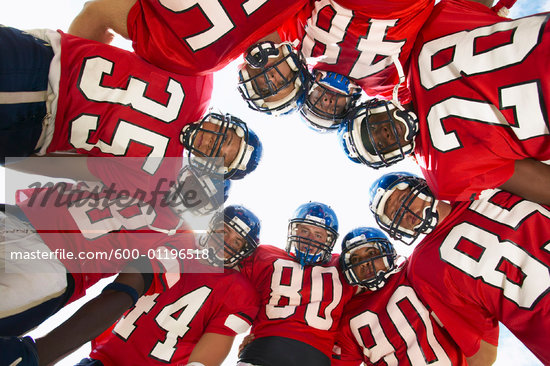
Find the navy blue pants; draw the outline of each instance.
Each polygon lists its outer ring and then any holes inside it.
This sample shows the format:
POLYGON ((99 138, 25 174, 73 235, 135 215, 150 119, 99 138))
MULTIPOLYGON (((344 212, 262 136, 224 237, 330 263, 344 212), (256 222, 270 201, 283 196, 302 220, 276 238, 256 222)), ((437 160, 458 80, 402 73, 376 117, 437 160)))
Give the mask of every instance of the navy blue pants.
MULTIPOLYGON (((47 90, 49 69, 50 63, 53 57, 53 50, 47 43, 21 31, 16 29, 0 25, 0 93, 9 96, 11 92, 34 92, 47 90)), ((3 102, 0 96, 0 165, 4 165, 5 157, 23 157, 33 154, 42 130, 42 121, 46 113, 46 102, 23 103, 3 102)))

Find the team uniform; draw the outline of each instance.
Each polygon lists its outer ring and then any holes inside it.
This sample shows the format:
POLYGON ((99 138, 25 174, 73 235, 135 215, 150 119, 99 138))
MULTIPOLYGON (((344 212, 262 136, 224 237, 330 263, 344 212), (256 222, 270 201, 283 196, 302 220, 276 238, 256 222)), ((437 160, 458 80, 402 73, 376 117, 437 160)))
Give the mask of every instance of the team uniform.
MULTIPOLYGON (((407 61, 417 34, 433 8, 434 0, 416 1, 412 0, 378 1, 366 2, 338 0, 317 0, 308 8, 301 11, 297 18, 286 22, 278 31, 282 39, 288 40, 301 39, 301 52, 308 58, 314 57, 311 66, 315 69, 335 72, 353 79, 371 98, 376 96, 386 99, 391 99, 394 86, 399 83, 398 72, 392 57, 397 58, 403 67, 407 61)), ((399 98, 402 103, 410 102, 410 93, 405 85, 400 85, 399 98)))
POLYGON ((253 284, 260 293, 261 307, 251 331, 255 338, 243 352, 246 356, 241 355, 241 360, 254 364, 277 364, 286 357, 300 356, 288 351, 273 354, 261 348, 262 340, 268 337, 281 337, 305 343, 304 353, 308 350, 319 353, 322 359, 324 354, 329 364, 337 328, 345 304, 352 296, 355 289, 346 282, 340 272, 337 255, 333 255, 331 260, 325 264, 302 266, 281 249, 266 245, 258 247, 252 257, 243 261, 241 271, 253 284))
POLYGON ((498 344, 498 322, 501 322, 545 364, 550 364, 550 352, 548 348, 547 335, 550 306, 550 255, 548 245, 550 238, 550 212, 549 207, 536 204, 504 191, 495 190, 489 198, 476 201, 455 203, 450 214, 429 234, 417 245, 409 259, 408 276, 420 298, 432 309, 450 334, 468 357, 476 353, 482 340, 494 345, 498 344))
POLYGON ((443 365, 467 365, 464 354, 445 330, 439 326, 424 305, 419 299, 407 278, 406 269, 407 261, 389 279, 382 289, 375 292, 367 291, 355 296, 344 308, 344 315, 341 321, 332 362, 336 366, 359 366, 363 362, 367 365, 413 365, 420 364, 443 365))
POLYGON ((162 0, 138 0, 129 12, 127 20, 127 29, 136 53, 151 63, 166 70, 188 75, 204 75, 221 69, 246 51, 248 47, 274 31, 286 19, 293 16, 308 0, 261 0, 257 1, 229 0, 173 2, 162 0))
MULTIPOLYGON (((248 280, 234 270, 226 269, 224 273, 185 273, 171 289, 160 294, 142 296, 133 308, 128 311, 116 324, 114 328, 105 332, 93 342, 90 357, 101 361, 104 366, 119 365, 185 365, 195 345, 204 333, 213 333, 231 336, 244 332, 248 329, 258 310, 259 304, 258 294, 248 280)), ((200 269, 192 272, 206 272, 200 269)))
MULTIPOLYGON (((96 156, 182 156, 183 146, 180 140, 181 130, 185 125, 200 120, 205 113, 210 100, 213 84, 213 76, 184 76, 164 71, 151 65, 133 53, 110 46, 54 31, 35 31, 36 36, 47 40, 54 51, 50 66, 48 94, 46 104, 48 112, 43 123, 42 134, 36 145, 38 154, 74 150, 79 153, 96 156)), ((6 156, 12 156, 8 150, 6 156)))
POLYGON ((530 158, 544 162, 550 159, 550 136, 548 128, 550 97, 550 86, 547 69, 549 55, 550 29, 547 25, 548 14, 535 15, 515 20, 505 20, 481 4, 464 0, 443 0, 436 7, 420 33, 412 53, 409 84, 419 121, 419 133, 416 138, 415 157, 432 191, 437 198, 451 201, 476 199, 483 190, 499 187, 513 175, 515 161, 530 158))
POLYGON ((82 182, 77 184, 59 184, 54 187, 18 190, 15 197, 18 206, 0 214, 0 218, 6 222, 1 256, 3 271, 0 280, 3 290, 3 301, 0 307, 0 332, 4 335, 15 335, 24 333, 42 322, 65 305, 85 295, 87 289, 102 279, 117 274, 129 264, 143 273, 146 293, 158 293, 170 287, 177 281, 187 265, 204 254, 196 248, 193 231, 167 206, 150 201, 140 201, 138 196, 129 195, 117 186, 107 186, 82 182))
POLYGON ((68 303, 84 296, 86 290, 100 279, 117 273, 127 264, 135 259, 148 258, 152 263, 151 272, 160 274, 151 291, 160 291, 174 283, 183 269, 183 261, 181 256, 170 256, 170 249, 195 249, 194 235, 182 221, 167 207, 141 201, 131 196, 109 193, 109 186, 90 186, 84 182, 77 185, 68 184, 64 187, 20 190, 16 194, 16 202, 30 223, 50 250, 58 253, 58 258, 74 279, 74 289, 68 303), (164 231, 177 229, 177 234, 169 236, 164 231), (83 253, 84 258, 77 258, 78 253, 83 253))

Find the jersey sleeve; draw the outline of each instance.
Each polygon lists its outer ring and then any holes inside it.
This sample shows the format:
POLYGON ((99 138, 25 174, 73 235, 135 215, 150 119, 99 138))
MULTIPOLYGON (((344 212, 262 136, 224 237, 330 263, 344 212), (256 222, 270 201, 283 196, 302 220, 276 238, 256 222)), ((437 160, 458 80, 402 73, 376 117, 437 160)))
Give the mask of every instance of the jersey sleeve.
POLYGON ((210 321, 205 331, 206 332, 232 336, 246 332, 250 327, 259 310, 259 296, 249 281, 240 274, 236 274, 232 282, 228 287, 220 306, 215 315, 210 321))
POLYGON ((470 140, 465 144, 462 153, 449 152, 445 153, 435 150, 430 142, 426 140, 423 132, 416 138, 422 140, 416 145, 415 156, 420 166, 422 173, 435 196, 439 199, 451 201, 465 201, 477 199, 484 190, 498 188, 513 176, 515 168, 515 160, 503 158, 494 154, 493 150, 470 140), (455 174, 458 170, 459 174, 455 174))
POLYGON ((304 35, 306 23, 308 18, 311 14, 312 10, 312 6, 310 2, 305 6, 294 16, 289 18, 283 22, 281 26, 277 30, 278 34, 282 41, 292 42, 296 40, 301 40, 304 35))

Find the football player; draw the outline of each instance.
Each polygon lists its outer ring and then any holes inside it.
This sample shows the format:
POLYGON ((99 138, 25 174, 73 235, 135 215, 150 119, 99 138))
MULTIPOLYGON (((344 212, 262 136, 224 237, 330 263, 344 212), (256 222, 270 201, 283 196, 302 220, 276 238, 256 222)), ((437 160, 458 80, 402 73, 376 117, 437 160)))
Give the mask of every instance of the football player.
MULTIPOLYGON (((221 262, 211 260, 210 253, 194 262, 171 288, 159 294, 143 296, 116 324, 93 341, 90 359, 83 359, 78 365, 110 366, 137 365, 220 365, 229 352, 235 335, 248 329, 258 310, 258 294, 247 279, 232 268, 238 266, 240 261, 252 253, 259 244, 260 220, 251 212, 241 205, 231 205, 213 218, 210 231, 201 240, 205 247, 221 245, 229 248, 221 262), (216 269, 207 263, 221 266, 216 269)), ((92 329, 84 327, 98 321, 93 317, 96 313, 100 318, 99 307, 89 308, 84 313, 83 308, 67 321, 47 335, 36 340, 36 346, 29 337, 0 339, 0 364, 7 366, 21 357, 20 366, 34 366, 52 363, 84 342, 98 335, 102 330, 99 325, 92 329)), ((97 305, 108 301, 104 292, 92 301, 97 305)))
POLYGON ((186 75, 202 75, 219 70, 244 53, 249 46, 272 33, 286 19, 293 16, 309 1, 305 0, 227 0, 174 2, 166 0, 95 0, 86 3, 82 11, 74 20, 69 28, 69 33, 82 37, 108 43, 112 38, 109 29, 132 41, 135 52, 149 62, 163 69, 186 75))
POLYGON ((341 74, 314 69, 308 89, 307 96, 300 111, 301 118, 314 130, 321 132, 333 131, 338 128, 346 115, 355 105, 361 94, 361 89, 352 81, 341 74))
POLYGON ((2 271, 0 280, 3 290, 3 300, 0 309, 0 335, 19 335, 35 327, 67 304, 83 296, 88 288, 101 279, 123 271, 129 266, 133 272, 142 270, 133 276, 147 284, 143 290, 159 291, 173 283, 173 279, 189 258, 184 256, 183 260, 172 258, 164 253, 196 251, 192 229, 197 229, 195 218, 215 212, 227 197, 229 185, 218 178, 195 174, 189 167, 183 169, 175 182, 173 178, 158 175, 145 181, 132 175, 121 175, 122 169, 116 166, 118 181, 108 178, 103 182, 56 183, 17 191, 14 196, 18 206, 8 206, 7 212, 2 212, 2 271), (146 185, 154 186, 154 190, 147 191, 146 185))
POLYGON ((290 42, 281 43, 276 34, 272 34, 269 38, 259 43, 252 45, 246 52, 243 63, 239 67, 239 80, 238 87, 241 95, 251 109, 272 115, 277 116, 293 112, 302 106, 308 81, 310 77, 303 59, 290 42))
POLYGON ((392 245, 381 231, 374 228, 360 227, 352 230, 342 239, 341 267, 349 284, 360 287, 363 292, 355 296, 345 306, 334 350, 332 365, 339 366, 358 366, 362 364, 373 365, 397 364, 402 365, 430 364, 447 365, 472 365, 449 335, 437 322, 412 288, 407 276, 407 260, 398 265, 398 257, 392 245))
POLYGON ((0 105, 4 125, 2 132, 1 156, 26 156, 34 152, 42 154, 58 151, 73 151, 94 155, 137 156, 181 156, 183 147, 179 139, 183 127, 202 118, 207 110, 212 90, 212 76, 187 77, 163 71, 145 62, 133 53, 59 32, 39 30, 32 34, 8 27, 0 27, 0 38, 4 70, 0 79, 4 99, 0 105), (31 130, 33 137, 19 140, 17 136, 27 134, 31 130))
POLYGON ((13 28, 1 27, 0 32, 0 45, 3 57, 10 58, 10 62, 2 65, 21 69, 21 77, 12 69, 5 71, 0 79, 0 87, 11 92, 0 93, 0 113, 2 124, 0 158, 71 151, 90 156, 181 157, 185 148, 196 155, 211 157, 223 157, 226 177, 242 178, 258 162, 261 152, 261 145, 256 135, 237 117, 212 113, 205 115, 212 89, 212 75, 188 77, 163 71, 145 62, 133 53, 58 32, 44 31, 34 33, 48 42, 13 28), (40 61, 39 53, 46 54, 40 61))
POLYGON ((550 239, 550 208, 523 199, 506 191, 496 190, 476 201, 457 202, 452 204, 436 200, 424 180, 407 173, 389 173, 376 180, 371 189, 371 207, 380 226, 393 237, 409 243, 421 234, 426 235, 415 248, 409 259, 407 274, 420 298, 428 304, 467 357, 477 357, 481 359, 495 352, 498 342, 498 323, 502 323, 545 364, 550 363, 550 353, 545 339, 550 301, 550 255, 546 244, 550 239))
POLYGON ((288 41, 300 40, 301 44, 299 48, 313 70, 316 82, 311 83, 302 114, 305 120, 320 130, 335 129, 360 95, 360 88, 371 97, 375 96, 405 104, 410 101, 410 93, 405 86, 403 68, 408 59, 417 34, 433 8, 434 0, 376 1, 365 2, 353 0, 317 0, 304 7, 296 17, 285 22, 278 30, 281 39, 288 41), (336 96, 341 106, 337 108, 336 96))
POLYGON ((260 310, 251 330, 253 338, 244 348, 240 354, 239 365, 288 365, 292 366, 317 365, 330 365, 331 350, 338 324, 344 305, 353 295, 354 289, 346 283, 339 269, 338 256, 330 254, 337 239, 338 222, 334 211, 327 205, 317 202, 309 202, 298 207, 293 218, 289 222, 286 252, 276 247, 264 245, 260 246, 252 256, 243 262, 241 272, 252 281, 260 294, 261 302, 260 310))
POLYGON ((414 148, 414 155, 432 191, 438 198, 452 201, 477 199, 484 190, 498 187, 535 202, 550 204, 550 167, 542 163, 550 159, 547 100, 549 87, 546 66, 546 44, 550 35, 546 13, 513 20, 505 20, 483 5, 468 0, 439 2, 419 35, 417 43, 412 53, 409 74, 415 114, 411 116, 410 121, 418 115, 418 132, 413 142, 413 130, 407 122, 406 112, 382 102, 362 106, 351 115, 348 122, 341 127, 341 138, 350 158, 374 166, 385 166, 399 160, 414 148), (367 129, 370 120, 377 122, 367 129))

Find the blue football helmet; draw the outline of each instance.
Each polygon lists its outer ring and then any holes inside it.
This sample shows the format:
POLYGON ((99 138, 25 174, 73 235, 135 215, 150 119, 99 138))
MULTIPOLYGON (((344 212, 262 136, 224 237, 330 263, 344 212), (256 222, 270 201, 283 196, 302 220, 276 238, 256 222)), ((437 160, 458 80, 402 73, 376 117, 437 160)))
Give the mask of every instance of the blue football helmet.
POLYGON ((239 67, 239 79, 238 88, 243 98, 251 109, 276 116, 290 113, 298 109, 303 104, 307 82, 310 76, 301 54, 288 42, 278 44, 268 41, 252 45, 245 53, 245 63, 239 67), (294 88, 289 94, 277 100, 266 100, 273 99, 278 93, 290 87, 294 88), (267 65, 271 60, 279 58, 274 64, 267 65), (279 83, 274 83, 274 79, 279 79, 279 83), (290 74, 286 70, 288 66, 290 74))
POLYGON ((231 185, 231 180, 222 177, 218 175, 203 174, 187 164, 181 169, 175 182, 170 188, 166 196, 165 200, 176 215, 181 217, 184 213, 188 212, 193 215, 207 215, 218 209, 227 199, 231 185))
POLYGON ((350 231, 342 240, 342 250, 340 258, 340 262, 342 270, 349 284, 365 287, 372 291, 380 290, 386 283, 388 279, 397 267, 396 261, 397 255, 393 246, 389 241, 384 233, 380 229, 365 227, 359 227, 350 231), (377 249, 377 254, 365 259, 361 257, 360 252, 354 252, 361 249, 368 250, 371 248, 377 249), (374 261, 382 259, 385 266, 385 270, 380 270, 376 273, 374 261), (359 277, 366 277, 362 279, 359 277))
POLYGON ((373 213, 378 224, 382 229, 388 233, 390 237, 401 241, 408 245, 412 244, 420 234, 428 234, 434 229, 438 221, 437 205, 438 203, 428 186, 425 180, 407 172, 395 172, 386 174, 377 179, 372 185, 369 192, 370 200, 370 208, 373 213), (385 211, 385 207, 389 197, 397 190, 406 190, 409 189, 400 203, 392 217, 388 217, 385 211), (413 228, 408 228, 404 226, 404 219, 405 215, 410 215, 417 220, 421 221, 413 228), (421 212, 414 212, 410 207, 417 197, 426 203, 421 212))
POLYGON ((208 262, 212 265, 220 267, 232 268, 238 265, 240 261, 252 254, 259 244, 259 238, 261 226, 260 221, 256 215, 246 208, 240 205, 231 205, 224 208, 224 211, 217 214, 212 218, 207 235, 202 238, 199 242, 199 248, 209 250, 208 262), (226 226, 232 229, 243 239, 243 244, 241 248, 237 249, 232 245, 225 242, 224 237, 220 230, 226 231, 226 226))
POLYGON ((316 202, 309 202, 298 207, 293 218, 289 221, 286 251, 289 255, 297 260, 302 266, 323 263, 327 261, 331 258, 331 253, 338 236, 338 221, 335 212, 328 206, 322 203, 316 202), (326 238, 313 238, 315 231, 303 226, 305 224, 323 229, 326 234, 326 238), (307 234, 302 233, 304 229, 307 234))
POLYGON ((0 365, 36 366, 40 365, 39 364, 38 356, 34 340, 30 336, 24 337, 0 337, 0 365))
POLYGON ((302 119, 313 129, 319 132, 328 132, 337 129, 347 114, 355 105, 361 94, 361 88, 344 76, 337 73, 318 70, 313 70, 311 81, 308 85, 308 94, 300 111, 302 119))
POLYGON ((190 165, 200 170, 205 174, 223 174, 225 179, 231 179, 235 180, 244 178, 246 175, 255 170, 262 156, 262 146, 258 137, 243 121, 236 117, 229 114, 223 115, 216 113, 209 113, 199 122, 185 126, 182 131, 181 140, 188 152, 190 165), (236 158, 231 162, 224 162, 224 167, 219 167, 215 159, 208 159, 219 157, 222 148, 229 138, 228 132, 231 128, 241 139, 241 143, 236 158), (205 134, 210 134, 214 135, 214 142, 209 152, 205 153, 201 152, 195 145, 196 139, 200 130, 205 134), (207 121, 218 126, 216 131, 207 130, 204 125, 207 121))
POLYGON ((349 158, 356 163, 362 163, 372 168, 376 169, 389 166, 402 160, 414 151, 414 139, 418 131, 418 119, 413 112, 405 110, 400 104, 393 101, 388 101, 372 99, 352 109, 341 125, 338 132, 340 144, 349 158), (384 136, 388 141, 377 140, 377 136, 384 136))

